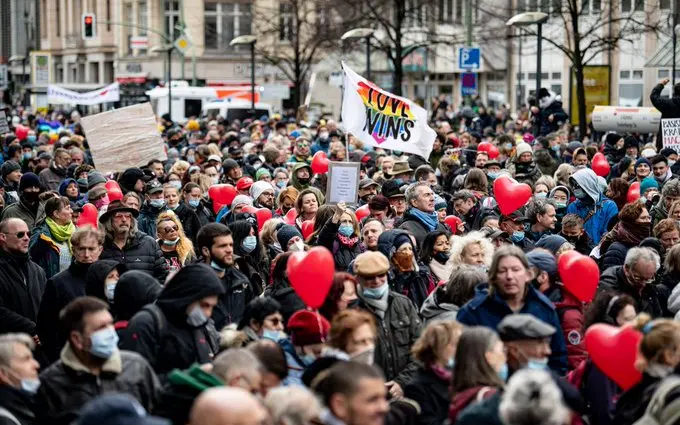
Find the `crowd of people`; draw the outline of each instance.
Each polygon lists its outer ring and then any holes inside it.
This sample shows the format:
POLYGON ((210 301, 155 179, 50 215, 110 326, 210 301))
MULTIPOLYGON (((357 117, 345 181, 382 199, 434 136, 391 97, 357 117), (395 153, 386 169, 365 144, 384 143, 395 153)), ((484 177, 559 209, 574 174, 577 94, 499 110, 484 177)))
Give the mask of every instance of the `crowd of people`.
MULTIPOLYGON (((147 424, 405 425, 409 424, 590 425, 631 425, 644 418, 657 389, 670 401, 680 392, 676 376, 680 358, 680 258, 680 164, 676 150, 659 148, 645 135, 608 133, 575 141, 558 97, 544 89, 537 104, 512 116, 504 106, 489 113, 481 105, 456 116, 437 106, 431 122, 437 133, 430 158, 368 146, 329 119, 310 123, 278 116, 229 122, 218 116, 176 124, 167 115, 158 118, 168 157, 113 173, 97 171, 77 112, 35 115, 19 110, 12 119, 13 132, 2 135, 0 206, 0 425, 147 424), (586 331, 597 323, 641 332, 636 365, 643 379, 625 390, 593 362, 584 342, 586 331), (310 309, 289 280, 289 260, 315 247, 325 247, 333 257, 334 275, 322 307, 310 309), (326 202, 327 175, 313 172, 312 156, 323 151, 330 160, 359 162, 358 200, 352 205, 326 202), (601 277, 594 300, 584 303, 563 285, 558 264, 560 257, 574 250, 597 261, 601 277), (526 205, 508 214, 501 214, 493 183, 503 175, 530 186, 533 195, 526 205), (590 169, 595 153, 603 153, 612 168, 605 178, 590 169), (222 206, 211 189, 230 188, 235 196, 222 206), (62 124, 58 130, 43 128, 48 117, 62 124), (496 147, 497 155, 478 149, 483 141, 496 147), (639 184, 639 196, 628 195, 634 183, 639 184), (94 222, 81 219, 95 208, 94 222), (261 209, 271 218, 262 223, 261 209)), ((665 412, 670 403, 657 402, 657 412, 665 412)))

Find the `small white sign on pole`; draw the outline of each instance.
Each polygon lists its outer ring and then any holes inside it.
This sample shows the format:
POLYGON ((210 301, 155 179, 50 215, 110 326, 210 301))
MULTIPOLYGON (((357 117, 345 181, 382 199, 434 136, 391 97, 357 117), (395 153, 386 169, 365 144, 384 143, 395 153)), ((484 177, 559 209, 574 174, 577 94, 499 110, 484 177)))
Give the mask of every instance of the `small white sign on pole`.
POLYGON ((661 119, 662 135, 663 148, 669 148, 673 149, 680 154, 680 118, 672 118, 670 119, 661 119))
POLYGON ((360 163, 352 162, 329 162, 329 167, 327 185, 326 199, 328 204, 333 205, 344 201, 349 206, 357 204, 358 194, 358 190, 360 178, 360 163))

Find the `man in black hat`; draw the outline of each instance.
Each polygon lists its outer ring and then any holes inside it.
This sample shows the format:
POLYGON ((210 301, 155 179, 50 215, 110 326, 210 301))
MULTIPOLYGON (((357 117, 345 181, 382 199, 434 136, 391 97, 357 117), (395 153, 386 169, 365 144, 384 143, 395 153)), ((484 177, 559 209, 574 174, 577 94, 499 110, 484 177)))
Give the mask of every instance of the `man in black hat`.
POLYGON ((164 196, 163 185, 157 180, 151 180, 146 185, 145 201, 140 210, 138 225, 139 225, 139 230, 156 239, 156 221, 160 213, 168 210, 164 196))
POLYGON ((525 225, 528 221, 528 218, 524 216, 524 214, 518 210, 508 215, 502 215, 499 224, 500 231, 501 230, 509 235, 508 240, 512 244, 521 248, 525 253, 530 251, 534 248, 534 244, 525 236, 525 225))
POLYGON ((45 218, 45 214, 43 206, 39 201, 39 197, 42 190, 39 178, 33 173, 27 173, 21 176, 19 187, 19 202, 15 203, 4 208, 2 216, 3 220, 10 218, 19 218, 23 220, 31 231, 35 228, 35 224, 41 221, 45 218))
POLYGON ((557 330, 552 326, 530 314, 509 314, 497 325, 497 332, 507 348, 508 365, 511 373, 523 368, 540 369, 545 370, 549 369, 548 360, 552 353, 551 344, 552 337, 557 330))
POLYGON ((140 270, 148 273, 157 278, 160 282, 164 282, 168 272, 165 259, 155 239, 137 230, 137 218, 139 214, 138 210, 126 206, 120 201, 116 200, 110 203, 106 212, 99 217, 99 221, 105 233, 104 249, 99 259, 112 259, 126 265, 129 270, 140 270))

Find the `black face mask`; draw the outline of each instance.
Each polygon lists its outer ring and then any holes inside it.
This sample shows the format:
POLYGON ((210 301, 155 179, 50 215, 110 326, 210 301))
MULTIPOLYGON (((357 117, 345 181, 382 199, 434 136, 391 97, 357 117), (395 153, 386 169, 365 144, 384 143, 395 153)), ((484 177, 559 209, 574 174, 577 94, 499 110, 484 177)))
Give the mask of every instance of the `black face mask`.
POLYGON ((311 178, 298 178, 298 180, 299 184, 304 185, 308 185, 311 180, 311 178))
POLYGON ((39 200, 40 193, 38 192, 32 192, 25 191, 21 192, 21 197, 26 203, 33 204, 38 202, 39 200))
POLYGON ((440 263, 440 264, 444 264, 448 261, 449 257, 450 257, 448 253, 444 252, 436 252, 438 253, 434 254, 433 259, 440 263))
POLYGON ((580 236, 567 236, 563 234, 560 235, 563 237, 569 242, 573 244, 577 244, 580 240, 580 236))

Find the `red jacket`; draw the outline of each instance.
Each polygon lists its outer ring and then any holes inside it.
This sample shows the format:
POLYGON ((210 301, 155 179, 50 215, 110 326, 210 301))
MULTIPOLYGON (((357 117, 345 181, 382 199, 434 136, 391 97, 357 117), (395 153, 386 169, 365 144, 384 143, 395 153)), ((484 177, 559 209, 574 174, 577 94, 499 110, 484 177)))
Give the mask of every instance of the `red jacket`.
POLYGON ((552 295, 550 298, 554 304, 560 320, 566 344, 569 369, 571 370, 575 369, 585 360, 587 355, 584 342, 584 308, 583 303, 570 293, 563 288, 560 289, 561 299, 555 300, 552 295))

